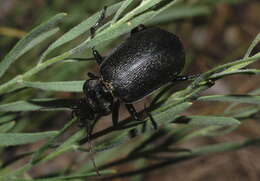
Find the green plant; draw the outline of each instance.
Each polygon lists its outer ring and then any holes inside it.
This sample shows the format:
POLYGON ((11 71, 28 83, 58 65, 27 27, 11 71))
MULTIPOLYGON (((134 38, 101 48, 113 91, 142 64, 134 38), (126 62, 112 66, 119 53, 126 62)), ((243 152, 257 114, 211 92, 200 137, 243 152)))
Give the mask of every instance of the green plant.
MULTIPOLYGON (((245 67, 260 60, 260 52, 251 55, 252 50, 260 40, 259 33, 250 46, 242 59, 218 66, 204 73, 196 79, 186 88, 173 94, 166 93, 169 87, 163 88, 154 98, 149 108, 151 114, 161 128, 156 132, 151 127, 149 118, 145 118, 141 123, 132 121, 128 118, 120 122, 120 129, 109 127, 97 132, 92 135, 91 140, 105 136, 103 140, 98 140, 91 151, 97 152, 95 159, 101 174, 108 179, 133 175, 172 164, 176 164, 180 162, 204 155, 238 149, 252 145, 259 145, 260 139, 251 139, 241 142, 234 142, 211 145, 190 149, 177 147, 179 144, 200 136, 215 136, 225 134, 237 128, 242 120, 258 115, 260 111, 260 106, 245 106, 239 109, 232 109, 235 104, 248 103, 255 105, 260 104, 259 89, 247 95, 222 95, 200 96, 199 93, 210 87, 210 82, 235 74, 251 74, 255 75, 260 73, 260 69, 246 69, 245 67), (199 116, 183 116, 182 113, 194 103, 190 101, 214 101, 235 102, 221 115, 199 116), (116 173, 111 167, 132 161, 136 163, 136 169, 123 173, 116 173), (132 141, 127 132, 135 127, 139 138, 132 141), (154 159, 159 161, 152 165, 148 165, 148 159, 154 159), (165 152, 174 154, 170 156, 160 156, 165 152), (143 123, 147 125, 147 130, 143 133, 143 123), (156 140, 160 140, 159 144, 153 144, 156 140), (116 158, 113 162, 108 162, 111 158, 116 158), (117 157, 121 154, 126 156, 122 158, 117 157)), ((170 18, 193 16, 207 13, 211 10, 205 4, 187 5, 179 0, 160 3, 164 0, 147 0, 143 1, 130 11, 124 13, 133 0, 127 0, 113 5, 108 8, 107 16, 115 14, 112 19, 101 27, 93 39, 87 38, 76 46, 58 55, 54 55, 56 49, 86 33, 92 25, 96 22, 100 12, 96 13, 54 41, 40 57, 38 63, 27 71, 14 77, 0 85, 0 93, 3 102, 0 106, 1 117, 0 134, 0 147, 6 147, 33 143, 43 139, 47 139, 46 143, 38 149, 18 156, 2 166, 0 173, 0 180, 21 180, 20 175, 39 165, 51 160, 67 152, 76 151, 90 152, 81 146, 85 141, 86 132, 81 128, 61 144, 57 144, 57 139, 76 123, 76 119, 72 119, 61 130, 35 133, 18 133, 22 130, 13 120, 17 116, 16 112, 39 111, 56 111, 69 110, 69 106, 74 103, 74 99, 65 99, 49 98, 48 93, 44 98, 26 99, 15 96, 19 91, 28 88, 40 89, 49 92, 53 91, 68 92, 81 92, 83 81, 65 81, 53 82, 31 81, 37 79, 36 75, 41 71, 45 71, 49 67, 64 63, 79 63, 72 58, 92 47, 108 42, 128 32, 134 27, 142 23, 154 23, 161 22, 170 18), (27 156, 31 156, 31 160, 16 170, 12 170, 9 166, 13 163, 27 156), (174 8, 174 14, 168 14, 169 8, 174 8)), ((67 14, 61 13, 35 28, 17 43, 15 47, 7 54, 0 64, 0 77, 4 76, 8 68, 13 65, 23 55, 34 47, 58 32, 58 24, 67 14)), ((55 176, 44 179, 33 179, 36 180, 72 180, 81 179, 97 175, 89 162, 74 170, 70 168, 63 168, 55 176)), ((31 122, 24 121, 25 126, 31 122)))

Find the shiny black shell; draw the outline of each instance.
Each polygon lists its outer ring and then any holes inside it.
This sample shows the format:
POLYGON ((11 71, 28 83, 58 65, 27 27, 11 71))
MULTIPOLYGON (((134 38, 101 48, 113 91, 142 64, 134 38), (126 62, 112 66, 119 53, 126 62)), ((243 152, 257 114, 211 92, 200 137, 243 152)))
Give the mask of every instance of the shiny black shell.
POLYGON ((165 84, 173 80, 183 69, 185 62, 185 53, 181 42, 177 36, 164 30, 153 27, 151 28, 147 28, 139 32, 134 33, 114 50, 109 56, 107 56, 100 66, 100 73, 105 84, 112 91, 114 96, 118 97, 123 103, 132 103, 144 97, 165 84))

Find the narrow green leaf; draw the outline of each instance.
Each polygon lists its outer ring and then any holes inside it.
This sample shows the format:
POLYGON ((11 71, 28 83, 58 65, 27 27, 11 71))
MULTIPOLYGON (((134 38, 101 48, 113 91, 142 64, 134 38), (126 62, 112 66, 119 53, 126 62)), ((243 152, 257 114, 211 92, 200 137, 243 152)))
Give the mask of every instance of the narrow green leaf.
POLYGON ((51 147, 52 144, 53 146, 54 141, 68 129, 75 123, 77 119, 75 118, 74 118, 69 121, 69 122, 65 124, 63 128, 57 132, 56 133, 53 137, 48 140, 42 147, 37 150, 38 151, 34 153, 31 161, 32 165, 36 165, 41 162, 42 156, 45 152, 46 151, 51 147))
POLYGON ((34 75, 52 65, 56 63, 62 62, 63 60, 69 56, 68 53, 63 53, 65 54, 60 55, 49 60, 39 65, 32 68, 25 73, 21 75, 18 75, 7 82, 1 85, 0 86, 0 94, 4 94, 4 93, 17 90, 19 88, 21 88, 21 86, 19 86, 19 82, 23 80, 27 80, 31 78, 34 75))
POLYGON ((260 139, 250 139, 252 140, 248 140, 241 142, 237 142, 223 143, 207 146, 202 147, 197 149, 195 149, 189 154, 196 155, 202 155, 215 153, 228 151, 237 150, 245 147, 252 146, 259 146, 260 144, 260 139))
POLYGON ((211 137, 218 136, 222 136, 227 134, 233 131, 238 128, 239 124, 235 123, 234 120, 227 120, 233 122, 231 125, 225 123, 220 125, 219 124, 215 125, 211 125, 207 126, 194 124, 188 124, 186 127, 194 128, 194 126, 200 128, 195 130, 194 130, 184 136, 179 140, 182 142, 184 142, 191 139, 198 137, 211 136, 211 137))
POLYGON ((123 1, 123 2, 121 6, 117 11, 115 15, 111 21, 111 22, 109 23, 114 24, 123 12, 134 0, 127 0, 123 1))
POLYGON ((16 115, 4 115, 6 116, 2 116, 0 119, 0 124, 3 124, 14 120, 15 116, 16 115))
POLYGON ((182 18, 192 17, 206 15, 210 14, 211 10, 208 6, 200 5, 193 5, 195 6, 187 5, 180 5, 176 6, 172 7, 174 8, 170 8, 162 12, 158 15, 156 15, 153 19, 149 20, 147 24, 154 24, 166 22, 182 18))
POLYGON ((249 146, 260 146, 260 139, 251 139, 241 142, 231 142, 216 144, 208 146, 200 147, 192 150, 188 152, 186 151, 187 152, 178 153, 172 157, 168 157, 166 158, 164 164, 163 162, 164 167, 165 165, 174 164, 178 164, 183 161, 187 161, 187 160, 195 158, 199 156, 214 154, 223 152, 232 151, 248 147, 249 146))
POLYGON ((62 154, 71 150, 79 148, 77 144, 79 140, 83 138, 86 134, 86 131, 83 129, 81 130, 77 132, 72 136, 69 138, 54 151, 50 153, 45 157, 41 160, 41 163, 55 158, 56 157, 62 154))
MULTIPOLYGON (((141 159, 136 160, 133 164, 135 164, 132 166, 136 169, 140 169, 148 166, 149 165, 149 161, 146 159, 143 158, 141 159)), ((137 175, 133 175, 135 176, 131 177, 131 180, 129 181, 141 181, 145 180, 145 175, 143 174, 139 174, 137 175)))
POLYGON ((199 156, 207 155, 212 154, 223 152, 232 151, 244 148, 250 146, 260 146, 260 139, 251 139, 241 142, 231 142, 216 144, 208 146, 205 146, 191 150, 191 152, 186 152, 180 153, 175 156, 171 158, 168 158, 168 162, 172 164, 176 164, 186 160, 189 159, 195 158, 199 156))
MULTIPOLYGON (((124 144, 118 147, 113 147, 112 149, 108 149, 108 150, 101 152, 97 152, 99 153, 95 154, 95 161, 98 167, 99 166, 103 165, 106 163, 115 159, 118 159, 118 157, 122 157, 124 155, 128 154, 130 151, 131 150, 139 144, 139 142, 131 142, 131 144, 124 144)), ((88 161, 86 164, 82 165, 80 169, 76 172, 79 173, 80 175, 80 173, 92 170, 94 169, 92 163, 91 165, 88 161)), ((142 135, 141 138, 143 138, 142 135)))
POLYGON ((143 0, 145 1, 141 1, 141 3, 134 9, 130 12, 126 14, 123 18, 119 20, 120 23, 124 22, 125 23, 132 19, 135 16, 139 14, 144 12, 150 8, 151 8, 162 1, 164 0, 143 0))
POLYGON ((0 63, 0 77, 2 76, 12 63, 13 63, 20 57, 25 53, 41 42, 47 38, 51 36, 58 31, 58 28, 54 28, 56 27, 58 22, 66 15, 65 13, 61 13, 54 16, 54 17, 38 26, 31 31, 16 44, 14 48, 10 51, 0 63))
POLYGON ((66 110, 70 110, 69 107, 75 103, 75 100, 65 99, 33 99, 31 100, 24 101, 20 101, 4 104, 0 105, 0 112, 8 112, 27 111, 53 111, 66 110))
POLYGON ((227 76, 231 75, 240 74, 244 74, 249 75, 247 74, 251 75, 260 74, 260 69, 243 69, 239 70, 236 70, 227 72, 223 72, 214 74, 211 76, 210 77, 210 78, 217 79, 227 76))
MULTIPOLYGON (((152 116, 156 122, 159 126, 162 124, 170 122, 174 120, 179 114, 183 113, 186 109, 192 105, 192 103, 190 102, 185 102, 181 104, 179 104, 176 106, 169 107, 166 109, 164 109, 164 107, 159 108, 159 109, 154 112, 152 112, 152 116), (160 111, 159 113, 156 111, 160 111)), ((149 119, 150 118, 147 118, 147 122, 149 119)))
POLYGON ((249 95, 260 95, 260 88, 258 88, 254 90, 250 92, 249 91, 249 95))
POLYGON ((18 101, 16 102, 5 104, 0 105, 0 111, 3 112, 8 112, 25 111, 30 111, 39 110, 44 107, 42 107, 38 105, 32 104, 26 101, 18 101))
POLYGON ((258 60, 260 60, 260 52, 256 53, 254 56, 248 57, 244 59, 241 60, 245 60, 237 64, 235 64, 222 72, 228 72, 236 70, 241 69, 249 65, 258 60), (253 59, 256 58, 255 60, 253 59))
POLYGON ((123 131, 118 132, 118 134, 114 134, 110 137, 109 137, 105 140, 103 140, 101 144, 99 144, 93 148, 93 151, 96 152, 101 152, 106 150, 111 149, 114 147, 124 143, 125 142, 129 140, 129 134, 127 130, 123 130, 123 131))
MULTIPOLYGON (((240 103, 233 102, 235 103, 230 104, 226 109, 224 112, 224 114, 229 114, 234 107, 240 103)), ((248 93, 248 95, 260 95, 260 88, 253 90, 248 93)))
POLYGON ((31 163, 27 163, 23 165, 19 168, 15 170, 9 170, 11 169, 5 170, 2 172, 0 172, 0 180, 3 181, 1 180, 5 181, 14 180, 12 179, 17 178, 17 175, 21 175, 23 173, 27 170, 31 169, 32 167, 31 163))
POLYGON ((196 100, 203 101, 214 101, 229 102, 246 103, 256 104, 260 104, 260 96, 246 95, 215 95, 211 96, 206 96, 200 97, 196 100))
POLYGON ((213 74, 220 73, 231 72, 236 71, 245 67, 248 65, 260 60, 260 52, 253 56, 246 58, 245 58, 228 63, 224 64, 225 65, 220 65, 202 74, 196 79, 195 80, 192 84, 193 84, 192 87, 196 87, 199 83, 206 79, 210 79, 213 74))
MULTIPOLYGON (((20 179, 22 178, 16 179, 12 179, 12 181, 63 181, 72 180, 74 181, 75 179, 77 180, 82 179, 86 180, 86 177, 90 177, 97 176, 97 174, 94 170, 93 172, 84 173, 71 175, 65 176, 52 177, 48 178, 32 179, 34 180, 30 179, 20 179)), ((99 171, 101 175, 102 176, 111 174, 115 174, 116 172, 116 170, 115 170, 109 169, 111 170, 103 170, 99 171)))
MULTIPOLYGON (((102 10, 101 10, 82 22, 76 26, 74 27, 63 35, 48 47, 48 48, 42 55, 39 61, 39 64, 42 63, 42 62, 49 53, 58 47, 76 38, 85 33, 90 29, 90 27, 94 25, 98 19, 102 10)), ((121 6, 122 2, 120 2, 108 7, 106 12, 106 16, 110 16, 112 14, 121 6)))
POLYGON ((228 126, 237 126, 241 123, 239 121, 235 119, 230 117, 214 116, 181 116, 179 117, 172 122, 175 123, 180 123, 187 124, 193 126, 197 126, 201 127, 204 126, 223 126, 221 127, 228 126))
POLYGON ((142 12, 144 12, 150 8, 156 5, 157 4, 158 4, 164 0, 145 0, 141 1, 141 4, 135 9, 138 9, 133 11, 137 14, 138 14, 142 12))
POLYGON ((169 3, 165 5, 166 6, 159 8, 161 9, 156 10, 156 13, 155 13, 153 18, 156 17, 163 12, 167 10, 169 10, 167 9, 173 6, 175 6, 182 2, 184 0, 175 0, 170 2, 169 0, 169 3))
POLYGON ((244 58, 248 58, 250 55, 255 46, 259 43, 260 39, 260 33, 258 33, 256 37, 250 45, 244 57, 244 58))
POLYGON ((217 131, 221 128, 223 127, 221 126, 206 126, 208 127, 204 127, 189 134, 185 136, 181 139, 182 142, 185 141, 189 140, 193 138, 204 136, 209 136, 209 135, 211 136, 217 132, 215 131, 217 131))
POLYGON ((48 91, 53 91, 70 92, 82 92, 82 88, 85 81, 71 81, 53 82, 30 82, 22 81, 19 83, 23 85, 23 86, 35 88, 48 91))
POLYGON ((15 125, 15 121, 14 121, 7 123, 0 126, 0 133, 5 133, 12 129, 15 125))
POLYGON ((249 118, 254 115, 258 113, 260 113, 260 107, 258 106, 249 106, 247 107, 243 107, 239 109, 235 109, 234 111, 229 111, 224 114, 230 116, 231 116, 237 119, 244 119, 249 118))
POLYGON ((24 144, 33 143, 38 141, 44 139, 54 136, 56 133, 57 135, 57 131, 48 131, 50 132, 32 133, 0 133, 0 141, 1 139, 0 146, 2 147, 9 146, 20 145, 24 144))

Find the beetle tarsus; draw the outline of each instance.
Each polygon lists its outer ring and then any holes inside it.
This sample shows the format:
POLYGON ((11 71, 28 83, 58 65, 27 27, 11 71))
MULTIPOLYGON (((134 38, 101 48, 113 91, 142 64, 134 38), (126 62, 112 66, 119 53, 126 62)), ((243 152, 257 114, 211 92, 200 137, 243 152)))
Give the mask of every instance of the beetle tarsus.
POLYGON ((133 105, 131 104, 125 104, 126 107, 129 113, 134 121, 142 121, 139 117, 137 112, 133 105))
POLYGON ((146 113, 150 120, 155 131, 156 130, 158 129, 158 126, 156 122, 149 111, 145 108, 147 107, 145 107, 144 112, 146 113))
POLYGON ((209 87, 213 87, 211 86, 215 85, 215 81, 212 79, 208 79, 210 80, 207 80, 206 85, 209 87))

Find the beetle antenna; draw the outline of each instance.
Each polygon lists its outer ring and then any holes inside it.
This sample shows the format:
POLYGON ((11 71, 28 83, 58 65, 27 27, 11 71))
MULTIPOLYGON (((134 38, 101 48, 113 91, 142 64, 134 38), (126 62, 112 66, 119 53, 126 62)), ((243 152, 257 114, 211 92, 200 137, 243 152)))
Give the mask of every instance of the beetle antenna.
MULTIPOLYGON (((81 113, 82 105, 83 103, 84 105, 83 99, 80 99, 77 105, 73 105, 75 106, 71 107, 72 111, 71 113, 72 119, 75 115, 76 116, 79 118, 79 127, 85 127, 87 132, 87 141, 86 141, 88 145, 89 149, 90 157, 92 164, 94 168, 95 169, 98 176, 101 176, 99 171, 96 165, 94 158, 92 154, 92 148, 91 137, 92 129, 90 121, 86 121, 81 113)), ((94 123, 96 122, 95 120, 94 123)))
POLYGON ((92 149, 92 145, 90 137, 91 137, 91 133, 92 131, 90 123, 91 124, 88 120, 86 127, 87 131, 87 142, 89 149, 90 157, 92 164, 95 169, 96 172, 98 176, 102 176, 101 175, 97 166, 95 162, 95 160, 92 154, 93 150, 92 149))

